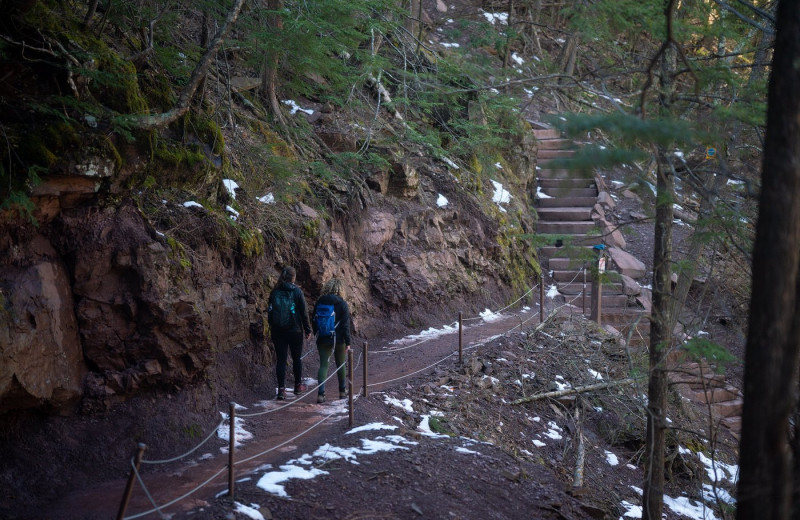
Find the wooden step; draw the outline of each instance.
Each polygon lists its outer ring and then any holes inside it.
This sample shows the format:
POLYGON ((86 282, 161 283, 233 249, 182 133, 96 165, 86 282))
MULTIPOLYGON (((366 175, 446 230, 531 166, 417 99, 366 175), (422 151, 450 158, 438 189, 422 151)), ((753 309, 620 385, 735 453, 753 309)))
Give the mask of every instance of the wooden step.
POLYGON ((574 245, 566 244, 561 246, 550 245, 541 247, 538 249, 540 257, 548 259, 555 258, 564 258, 579 259, 585 256, 587 260, 592 259, 596 257, 591 245, 574 245))
POLYGON ((734 435, 734 436, 738 438, 738 435, 741 431, 741 422, 742 424, 741 416, 732 416, 730 417, 726 417, 721 420, 720 423, 727 427, 734 435))
POLYGON ((554 139, 561 139, 561 133, 558 129, 548 128, 546 129, 533 129, 532 132, 535 137, 539 140, 554 139))
MULTIPOLYGON (((579 278, 575 277, 575 282, 569 283, 558 284, 558 291, 564 294, 580 294, 584 291, 584 286, 582 282, 582 274, 579 278)), ((625 296, 623 293, 623 288, 621 284, 603 284, 602 291, 603 296, 607 295, 621 295, 625 296)), ((586 293, 591 295, 591 284, 587 282, 586 287, 586 293)))
MULTIPOLYGON (((623 294, 603 294, 602 312, 603 316, 603 323, 609 323, 605 318, 606 312, 611 312, 615 314, 626 314, 630 308, 628 302, 628 297, 623 294)), ((592 295, 587 292, 585 296, 586 300, 584 304, 584 293, 559 293, 563 296, 566 303, 580 307, 586 306, 586 315, 590 314, 592 303, 592 295)), ((613 324, 610 324, 618 330, 620 329, 613 324)))
POLYGON ((632 305, 623 312, 613 309, 608 309, 608 312, 604 312, 605 315, 604 322, 612 324, 619 330, 623 328, 629 328, 635 324, 641 330, 646 330, 649 334, 650 322, 650 315, 643 309, 632 305))
POLYGON ((540 220, 537 224, 537 233, 552 234, 567 234, 572 235, 585 234, 589 233, 596 228, 594 221, 550 221, 540 220))
POLYGON ((740 398, 741 396, 738 390, 732 387, 726 386, 725 388, 711 387, 698 390, 688 390, 691 394, 691 399, 708 403, 715 403, 735 400, 740 398))
POLYGON ((558 187, 544 187, 540 190, 547 196, 555 198, 571 198, 575 197, 579 198, 588 197, 597 197, 598 191, 596 187, 584 188, 558 187))
MULTIPOLYGON (((553 279, 558 282, 563 282, 573 280, 583 281, 583 274, 584 268, 580 266, 577 268, 555 269, 551 267, 551 275, 553 279)), ((613 271, 607 271, 602 280, 603 287, 614 285, 621 285, 621 275, 613 271)), ((592 271, 587 266, 586 271, 586 283, 589 284, 592 282, 592 271)), ((572 259, 563 257, 562 259, 553 259, 563 261, 572 259)), ((587 264, 590 262, 583 262, 587 264)))
POLYGON ((587 178, 592 177, 573 170, 565 169, 558 169, 542 168, 537 170, 537 176, 539 179, 562 178, 573 178, 582 177, 587 178))
MULTIPOLYGON (((607 294, 604 292, 601 297, 602 301, 601 306, 601 317, 607 313, 613 312, 619 309, 625 309, 628 304, 628 298, 626 295, 612 294, 607 294)), ((590 294, 587 292, 587 307, 590 307, 590 294)), ((607 324, 607 320, 603 319, 603 322, 607 324)))
MULTIPOLYGON (((604 316, 606 311, 613 312, 623 312, 627 309, 628 301, 626 296, 622 295, 609 295, 603 294, 601 305, 601 318, 603 323, 608 323, 604 316)), ((585 296, 580 293, 578 294, 564 294, 566 304, 568 304, 583 308, 585 306, 587 316, 591 313, 591 295, 587 293, 585 296)))
POLYGON ((569 149, 574 148, 574 144, 572 140, 568 139, 563 139, 558 138, 552 139, 539 140, 538 144, 538 148, 540 151, 545 150, 565 150, 569 149))
POLYGON ((539 208, 580 207, 584 207, 593 208, 597 201, 596 195, 595 196, 567 197, 538 198, 535 205, 539 208))
POLYGON ((589 259, 583 259, 567 257, 561 258, 556 257, 548 259, 548 269, 554 271, 577 271, 582 270, 587 263, 589 259))
POLYGON ((712 410, 715 415, 722 417, 726 417, 741 416, 743 407, 743 399, 738 398, 734 400, 714 403, 712 410))
POLYGON ((541 208, 537 210, 537 213, 540 221, 591 221, 591 213, 592 209, 589 207, 554 207, 552 208, 541 208))
POLYGON ((560 178, 544 179, 540 178, 537 185, 543 189, 562 188, 597 188, 594 179, 584 178, 560 178))
POLYGON ((546 149, 544 150, 540 150, 537 155, 537 162, 543 160, 561 158, 565 158, 572 157, 577 152, 574 150, 558 150, 546 149))
MULTIPOLYGON (((568 282, 573 283, 582 283, 584 279, 583 270, 581 269, 575 269, 571 270, 552 270, 551 276, 554 281, 560 283, 564 283, 568 282)), ((587 285, 591 283, 590 273, 587 272, 586 277, 587 285)))
MULTIPOLYGON (((538 233, 538 237, 545 243, 547 243, 565 248, 576 248, 580 246, 587 246, 592 247, 598 244, 602 243, 602 239, 597 233, 581 234, 558 234, 538 233)), ((576 256, 580 256, 578 252, 573 252, 576 256)))

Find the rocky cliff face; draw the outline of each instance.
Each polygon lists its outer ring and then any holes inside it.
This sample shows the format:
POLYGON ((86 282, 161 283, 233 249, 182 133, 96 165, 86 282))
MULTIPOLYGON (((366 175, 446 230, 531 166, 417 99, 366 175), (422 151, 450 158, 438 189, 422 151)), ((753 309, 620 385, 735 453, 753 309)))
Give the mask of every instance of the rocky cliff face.
MULTIPOLYGON (((265 346, 264 303, 283 263, 293 263, 310 304, 327 278, 335 275, 343 278, 353 310, 357 334, 367 338, 383 331, 457 314, 454 297, 463 305, 493 297, 500 301, 514 287, 532 283, 537 264, 528 245, 509 237, 522 229, 508 225, 495 204, 456 189, 457 181, 446 168, 421 161, 397 163, 389 172, 371 178, 360 195, 361 207, 334 218, 299 201, 278 209, 289 215, 285 242, 253 256, 218 246, 213 239, 219 218, 202 209, 186 208, 177 201, 161 201, 195 237, 190 253, 158 222, 152 222, 142 210, 139 197, 97 182, 95 174, 47 177, 34 198, 38 225, 5 215, 0 243, 0 412, 35 408, 64 414, 105 408, 148 389, 177 389, 206 379, 222 357, 236 351, 248 359, 271 363, 270 351, 265 346), (447 205, 436 205, 442 192, 449 199, 447 205)), ((523 226, 528 222, 525 189, 534 176, 535 143, 521 143, 514 177, 522 188, 507 209, 519 215, 523 226)), ((273 371, 261 369, 255 377, 270 378, 273 371)))

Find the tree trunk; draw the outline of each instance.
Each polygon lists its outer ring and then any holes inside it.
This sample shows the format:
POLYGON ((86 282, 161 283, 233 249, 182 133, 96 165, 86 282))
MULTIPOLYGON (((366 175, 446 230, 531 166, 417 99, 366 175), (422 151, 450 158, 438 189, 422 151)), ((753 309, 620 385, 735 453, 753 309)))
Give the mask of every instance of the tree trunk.
POLYGON ((504 47, 503 68, 507 68, 509 66, 511 53, 512 31, 513 22, 514 4, 514 0, 509 0, 508 5, 508 23, 506 33, 506 41, 504 47))
MULTIPOLYGON (((210 39, 209 18, 208 9, 203 9, 202 24, 200 39, 200 47, 204 49, 208 47, 210 39)), ((198 87, 198 92, 199 90, 201 101, 205 94, 207 78, 207 74, 204 74, 198 87)))
POLYGON ((655 230, 653 288, 653 295, 651 319, 646 444, 646 475, 643 492, 643 520, 658 520, 662 518, 664 486, 664 470, 665 422, 667 411, 667 384, 666 357, 671 341, 671 310, 672 306, 671 283, 672 232, 673 212, 673 174, 666 160, 666 150, 660 149, 657 173, 657 196, 655 230))
POLYGON ((537 26, 542 18, 541 10, 542 10, 541 0, 534 0, 528 10, 529 30, 536 48, 536 55, 541 56, 543 52, 539 38, 537 26))
POLYGON ((90 23, 94 15, 95 15, 98 4, 98 0, 90 0, 88 9, 83 21, 83 28, 87 27, 90 23))
POLYGON ((753 258, 753 279, 748 336, 745 356, 744 403, 740 449, 740 475, 737 498, 737 520, 788 520, 792 514, 792 493, 796 486, 790 436, 790 418, 797 405, 798 374, 797 369, 800 356, 800 94, 800 67, 796 64, 800 56, 800 0, 782 0, 778 6, 775 49, 769 87, 766 135, 759 212, 753 258))
MULTIPOLYGON (((642 520, 661 520, 663 511, 665 447, 665 434, 667 410, 667 393, 668 385, 666 359, 672 341, 672 318, 673 298, 671 288, 672 238, 674 191, 673 170, 664 147, 658 146, 657 183, 654 246, 653 298, 651 316, 646 445, 646 475, 643 491, 643 511, 642 520)), ((659 95, 661 116, 668 116, 675 88, 674 76, 676 68, 677 50, 669 43, 661 58, 659 95)))
MULTIPOLYGON (((275 120, 282 126, 286 126, 286 121, 283 115, 277 93, 277 77, 280 54, 279 49, 275 49, 265 54, 262 78, 261 94, 275 120)), ((283 18, 278 14, 272 13, 268 15, 268 22, 269 30, 275 33, 280 33, 283 29, 283 18)), ((283 8, 283 0, 267 0, 267 8, 271 11, 277 11, 283 8)))
POLYGON ((410 0, 409 4, 409 15, 406 17, 404 25, 406 29, 413 37, 418 39, 420 34, 421 20, 420 21, 421 7, 421 0, 410 0))

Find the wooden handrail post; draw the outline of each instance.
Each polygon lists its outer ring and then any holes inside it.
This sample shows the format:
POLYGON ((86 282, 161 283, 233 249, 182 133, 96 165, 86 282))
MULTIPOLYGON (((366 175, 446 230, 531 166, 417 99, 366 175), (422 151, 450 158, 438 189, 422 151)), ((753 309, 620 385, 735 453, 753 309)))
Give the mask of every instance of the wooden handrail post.
POLYGON ((458 354, 459 364, 463 364, 463 316, 460 310, 458 321, 459 326, 458 347, 458 354))
POLYGON ((583 272, 583 276, 582 299, 582 313, 585 318, 586 310, 586 267, 584 264, 583 272))
POLYGON ((539 283, 540 287, 540 298, 539 302, 540 306, 540 325, 544 320, 544 294, 543 275, 543 271, 540 275, 539 283))
POLYGON ((363 393, 364 397, 368 397, 368 342, 365 341, 363 348, 363 393))
POLYGON ((601 325, 602 317, 602 278, 605 271, 606 259, 604 255, 605 245, 600 244, 593 248, 597 256, 595 267, 593 270, 593 274, 591 288, 592 292, 591 297, 591 312, 590 319, 601 325))
POLYGON ((354 358, 352 349, 348 351, 348 369, 349 379, 348 383, 349 387, 348 397, 349 405, 349 427, 353 428, 354 422, 354 411, 353 380, 354 358))
POLYGON ((146 446, 144 443, 138 443, 137 451, 134 457, 133 465, 124 492, 117 516, 117 520, 123 520, 125 513, 131 497, 135 478, 140 466, 146 446))
POLYGON ((229 434, 230 438, 229 445, 228 470, 228 475, 229 495, 233 500, 234 496, 234 464, 235 442, 235 402, 230 402, 230 412, 229 417, 230 421, 229 428, 229 434))

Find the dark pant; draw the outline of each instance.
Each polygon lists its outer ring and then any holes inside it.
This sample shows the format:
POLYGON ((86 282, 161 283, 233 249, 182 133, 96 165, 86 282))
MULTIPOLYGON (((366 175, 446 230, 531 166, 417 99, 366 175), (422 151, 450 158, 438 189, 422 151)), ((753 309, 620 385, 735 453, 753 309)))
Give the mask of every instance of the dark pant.
POLYGON ((320 366, 318 372, 318 384, 319 382, 318 394, 325 395, 325 386, 324 381, 328 378, 329 360, 333 351, 335 362, 337 367, 338 387, 340 393, 344 392, 346 388, 347 367, 345 363, 347 355, 345 343, 338 343, 335 348, 333 344, 318 344, 317 346, 320 357, 320 366))
POLYGON ((304 339, 302 331, 296 332, 273 332, 271 336, 275 348, 277 360, 276 363, 276 372, 278 387, 285 388, 286 368, 288 355, 290 351, 292 356, 294 380, 295 385, 302 383, 302 361, 301 359, 304 339))

